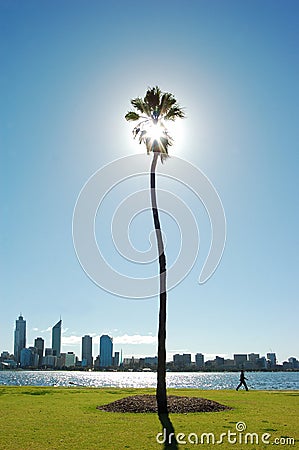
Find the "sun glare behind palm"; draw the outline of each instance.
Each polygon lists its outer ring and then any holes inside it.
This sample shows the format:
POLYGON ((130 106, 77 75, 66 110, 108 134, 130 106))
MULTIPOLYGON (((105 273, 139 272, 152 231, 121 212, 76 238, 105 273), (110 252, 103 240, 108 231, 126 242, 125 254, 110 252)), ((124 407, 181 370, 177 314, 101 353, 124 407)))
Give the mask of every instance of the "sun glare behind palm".
POLYGON ((173 139, 165 125, 171 123, 176 119, 185 117, 184 111, 178 104, 172 93, 163 93, 158 86, 148 89, 144 98, 138 97, 131 100, 131 104, 135 109, 128 112, 125 116, 126 120, 131 121, 138 121, 138 124, 134 127, 133 132, 134 138, 138 137, 139 143, 145 143, 148 155, 150 152, 159 153, 162 163, 168 156, 168 149, 173 143, 173 139))
POLYGON ((157 124, 150 124, 147 129, 147 134, 150 139, 152 139, 152 141, 157 140, 159 141, 162 138, 164 130, 160 123, 157 124))

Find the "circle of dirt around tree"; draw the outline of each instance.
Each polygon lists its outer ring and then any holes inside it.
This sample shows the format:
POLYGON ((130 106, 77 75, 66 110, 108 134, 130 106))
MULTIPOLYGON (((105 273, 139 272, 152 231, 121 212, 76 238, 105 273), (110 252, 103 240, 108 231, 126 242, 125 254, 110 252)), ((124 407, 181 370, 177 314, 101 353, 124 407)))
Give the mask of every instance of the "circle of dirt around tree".
MULTIPOLYGON (((169 413, 184 413, 207 412, 215 412, 232 409, 231 407, 219 403, 208 399, 195 397, 167 396, 168 410, 169 413)), ((97 409, 109 412, 132 413, 157 413, 157 406, 156 397, 153 395, 137 395, 135 396, 126 397, 108 404, 97 406, 97 409)))

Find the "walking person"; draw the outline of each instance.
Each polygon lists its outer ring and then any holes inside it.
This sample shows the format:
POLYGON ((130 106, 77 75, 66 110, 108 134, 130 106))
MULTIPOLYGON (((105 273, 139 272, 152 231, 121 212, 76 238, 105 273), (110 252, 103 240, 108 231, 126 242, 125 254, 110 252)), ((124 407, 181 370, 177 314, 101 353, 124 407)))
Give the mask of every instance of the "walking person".
POLYGON ((240 375, 240 382, 236 389, 238 391, 241 386, 243 385, 245 388, 247 392, 248 390, 248 388, 245 380, 247 380, 247 379, 244 374, 244 370, 242 368, 240 375))

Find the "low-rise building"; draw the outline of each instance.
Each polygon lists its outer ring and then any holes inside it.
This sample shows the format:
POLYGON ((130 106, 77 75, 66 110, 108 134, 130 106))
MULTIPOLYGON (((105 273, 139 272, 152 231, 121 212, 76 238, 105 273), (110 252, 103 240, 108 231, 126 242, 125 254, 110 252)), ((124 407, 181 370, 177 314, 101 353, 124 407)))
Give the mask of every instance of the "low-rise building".
POLYGON ((197 353, 195 356, 195 363, 197 368, 203 368, 204 366, 204 355, 201 353, 197 353))
POLYGON ((247 354, 235 354, 233 355, 234 357, 235 367, 238 369, 243 369, 244 367, 244 365, 247 361, 247 354))

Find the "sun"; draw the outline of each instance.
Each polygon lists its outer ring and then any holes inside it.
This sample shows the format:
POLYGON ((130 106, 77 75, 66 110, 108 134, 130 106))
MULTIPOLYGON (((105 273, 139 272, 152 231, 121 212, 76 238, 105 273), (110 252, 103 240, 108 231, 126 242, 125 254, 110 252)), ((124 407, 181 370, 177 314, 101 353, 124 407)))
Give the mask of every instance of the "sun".
POLYGON ((147 127, 146 131, 148 136, 152 141, 156 140, 159 142, 160 139, 162 138, 165 131, 164 132, 164 128, 160 123, 154 124, 156 123, 152 123, 147 127))
MULTIPOLYGON (((180 122, 168 121, 164 121, 163 119, 159 119, 156 124, 153 120, 148 120, 147 123, 142 123, 142 132, 144 132, 146 138, 149 138, 152 144, 156 141, 160 146, 162 140, 167 136, 171 141, 171 152, 169 156, 174 155, 179 156, 183 151, 186 152, 186 134, 184 124, 180 122)), ((140 150, 139 142, 136 141, 135 152, 139 154, 140 150)))

